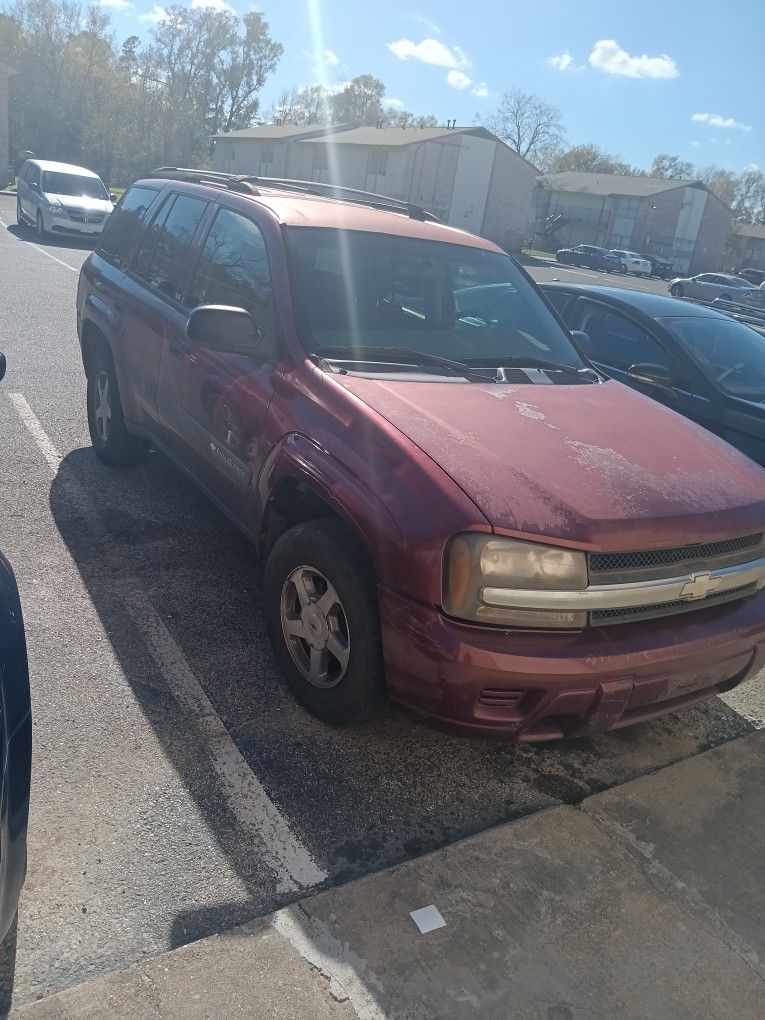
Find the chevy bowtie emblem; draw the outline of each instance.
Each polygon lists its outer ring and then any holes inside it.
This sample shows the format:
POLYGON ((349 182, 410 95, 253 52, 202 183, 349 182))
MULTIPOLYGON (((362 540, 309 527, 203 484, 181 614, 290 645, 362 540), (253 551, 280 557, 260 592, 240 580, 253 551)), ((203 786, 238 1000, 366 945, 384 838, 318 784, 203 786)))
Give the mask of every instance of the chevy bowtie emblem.
POLYGON ((690 575, 691 579, 682 588, 680 594, 680 598, 686 600, 693 600, 700 599, 705 597, 718 588, 721 579, 718 576, 713 578, 709 572, 704 572, 690 575))

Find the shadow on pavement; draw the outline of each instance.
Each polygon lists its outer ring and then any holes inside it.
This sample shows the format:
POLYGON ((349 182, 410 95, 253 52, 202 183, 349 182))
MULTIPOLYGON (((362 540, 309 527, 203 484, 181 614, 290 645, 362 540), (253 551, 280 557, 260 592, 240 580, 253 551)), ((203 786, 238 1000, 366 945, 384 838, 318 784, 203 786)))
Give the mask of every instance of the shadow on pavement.
POLYGON ((172 636, 248 765, 335 885, 429 851, 489 827, 554 804, 570 803, 749 731, 752 727, 717 699, 673 716, 629 730, 585 740, 545 745, 502 744, 449 737, 396 714, 378 724, 355 730, 332 729, 311 718, 295 703, 276 672, 266 640, 261 607, 260 571, 252 547, 162 455, 152 453, 140 467, 114 472, 99 463, 90 449, 77 449, 64 458, 49 496, 55 521, 81 575, 137 702, 222 850, 252 898, 247 910, 220 905, 208 910, 179 912, 173 925, 173 944, 178 946, 279 906, 294 896, 276 896, 254 849, 237 826, 203 746, 189 737, 190 727, 153 663, 119 595, 119 584, 128 578, 142 590, 172 636))
POLYGON ((39 237, 34 227, 25 224, 14 223, 8 225, 7 229, 10 234, 24 241, 31 241, 48 247, 78 249, 88 251, 92 250, 96 241, 96 236, 60 235, 47 233, 44 237, 39 237))

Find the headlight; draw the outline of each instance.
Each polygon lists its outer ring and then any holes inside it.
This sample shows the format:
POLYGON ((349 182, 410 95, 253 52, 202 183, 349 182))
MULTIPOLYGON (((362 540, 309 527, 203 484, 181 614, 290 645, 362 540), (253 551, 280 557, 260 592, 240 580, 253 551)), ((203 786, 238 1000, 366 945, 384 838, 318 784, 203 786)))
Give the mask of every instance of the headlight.
POLYGON ((444 568, 444 590, 443 607, 446 613, 460 619, 484 623, 524 627, 577 628, 587 625, 587 612, 538 610, 502 606, 502 591, 579 591, 585 589, 588 583, 585 553, 548 545, 475 533, 464 533, 452 539, 447 549, 444 568))
POLYGON ((64 208, 58 201, 48 201, 48 208, 49 212, 58 216, 65 217, 67 216, 66 210, 64 208))

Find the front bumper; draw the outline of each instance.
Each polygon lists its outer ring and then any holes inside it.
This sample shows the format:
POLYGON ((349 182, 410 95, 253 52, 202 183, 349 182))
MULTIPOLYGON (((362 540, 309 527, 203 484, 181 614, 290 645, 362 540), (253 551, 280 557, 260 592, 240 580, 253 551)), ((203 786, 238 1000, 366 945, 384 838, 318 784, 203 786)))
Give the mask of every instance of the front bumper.
POLYGON ((106 219, 96 222, 85 222, 47 212, 44 216, 44 224, 48 232, 80 236, 93 236, 100 235, 104 227, 106 219))
POLYGON ((423 606, 382 588, 379 593, 383 646, 389 694, 394 702, 441 727, 467 735, 534 741, 584 735, 627 726, 660 716, 735 687, 765 664, 765 592, 722 606, 658 620, 570 632, 507 630, 456 623, 432 607, 423 606))

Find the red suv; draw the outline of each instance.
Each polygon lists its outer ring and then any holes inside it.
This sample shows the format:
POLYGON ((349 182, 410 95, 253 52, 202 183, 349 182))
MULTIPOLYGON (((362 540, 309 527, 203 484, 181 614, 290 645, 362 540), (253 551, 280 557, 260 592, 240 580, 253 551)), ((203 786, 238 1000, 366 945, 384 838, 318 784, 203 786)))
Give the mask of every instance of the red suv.
POLYGON ((102 462, 117 466, 138 462, 152 443, 183 469, 254 542, 265 562, 265 605, 274 652, 293 692, 318 718, 337 724, 367 720, 391 701, 432 721, 465 733, 538 740, 625 726, 729 690, 762 665, 765 634, 765 473, 743 455, 670 410, 593 370, 540 292, 514 260, 488 241, 442 224, 406 203, 313 185, 231 177, 195 171, 163 170, 129 188, 81 273, 77 305, 92 443, 102 462))

